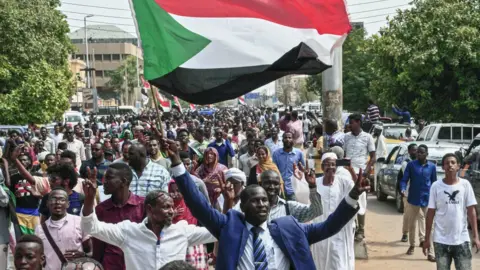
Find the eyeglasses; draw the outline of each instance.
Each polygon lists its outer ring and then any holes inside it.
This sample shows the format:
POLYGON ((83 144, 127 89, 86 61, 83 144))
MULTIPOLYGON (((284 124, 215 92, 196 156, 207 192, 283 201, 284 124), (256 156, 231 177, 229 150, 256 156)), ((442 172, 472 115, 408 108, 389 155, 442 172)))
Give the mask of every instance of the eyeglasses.
POLYGON ((65 198, 49 198, 49 201, 53 203, 64 203, 68 200, 65 198))

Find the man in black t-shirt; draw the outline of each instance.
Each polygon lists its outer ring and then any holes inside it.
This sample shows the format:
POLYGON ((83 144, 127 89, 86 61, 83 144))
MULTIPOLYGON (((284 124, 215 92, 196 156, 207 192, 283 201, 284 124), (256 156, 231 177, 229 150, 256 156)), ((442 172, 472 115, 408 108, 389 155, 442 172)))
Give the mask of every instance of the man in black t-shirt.
MULTIPOLYGON (((74 215, 79 215, 81 209, 83 205, 84 199, 84 195, 77 192, 73 190, 78 180, 77 174, 74 168, 69 164, 62 163, 51 166, 46 170, 49 176, 50 184, 51 188, 62 187, 67 191, 69 198, 69 206, 67 209, 67 213, 74 215)), ((42 199, 39 210, 41 217, 42 221, 46 220, 50 217, 50 213, 48 209, 47 204, 49 194, 46 194, 42 199)))

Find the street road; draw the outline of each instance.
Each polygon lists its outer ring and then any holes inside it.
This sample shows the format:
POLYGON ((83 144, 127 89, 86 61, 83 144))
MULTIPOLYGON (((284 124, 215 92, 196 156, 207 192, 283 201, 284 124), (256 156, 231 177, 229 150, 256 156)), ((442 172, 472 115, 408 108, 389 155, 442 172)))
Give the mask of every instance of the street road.
MULTIPOLYGON (((414 255, 406 255, 409 244, 400 242, 402 226, 402 215, 396 211, 394 200, 390 199, 386 202, 380 202, 376 200, 375 196, 369 194, 368 201, 366 223, 366 236, 369 260, 356 260, 356 270, 362 270, 383 269, 394 270, 413 269, 432 270, 436 269, 435 264, 427 261, 420 247, 418 247, 418 233, 415 234, 417 246, 414 255)), ((472 269, 480 269, 480 253, 474 254, 472 269)))

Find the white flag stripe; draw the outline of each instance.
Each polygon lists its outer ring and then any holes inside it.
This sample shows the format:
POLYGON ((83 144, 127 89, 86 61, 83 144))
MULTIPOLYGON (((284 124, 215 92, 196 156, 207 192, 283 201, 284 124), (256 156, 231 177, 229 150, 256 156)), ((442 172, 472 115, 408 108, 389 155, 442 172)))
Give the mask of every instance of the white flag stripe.
POLYGON ((230 68, 256 66, 270 65, 280 58, 286 53, 303 42, 316 52, 320 61, 327 65, 331 65, 332 61, 332 49, 337 42, 344 36, 329 34, 320 35, 316 29, 303 29, 288 27, 265 20, 254 18, 204 18, 180 16, 171 14, 171 16, 186 28, 212 41, 209 45, 182 65, 183 68, 200 69, 230 68))

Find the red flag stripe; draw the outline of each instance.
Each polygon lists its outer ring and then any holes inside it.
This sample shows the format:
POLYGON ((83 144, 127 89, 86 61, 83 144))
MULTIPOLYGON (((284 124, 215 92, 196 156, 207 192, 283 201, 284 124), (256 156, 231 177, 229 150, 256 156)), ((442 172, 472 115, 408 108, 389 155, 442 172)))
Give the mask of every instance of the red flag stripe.
MULTIPOLYGON (((316 29, 321 34, 329 34, 342 35, 346 33, 351 29, 345 5, 344 0, 228 0, 191 0, 186 3, 185 1, 171 0, 154 0, 158 5, 169 13, 181 16, 191 17, 212 18, 254 18, 266 20, 278 24, 294 28, 316 29)), ((247 29, 237 29, 244 32, 247 29)))

